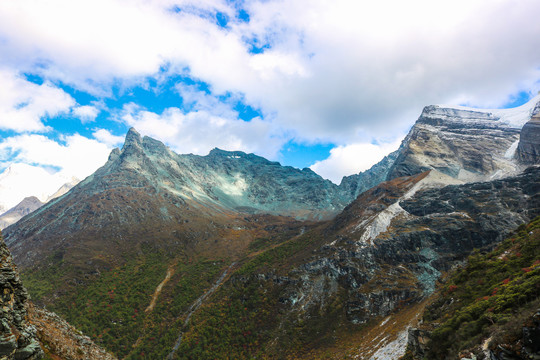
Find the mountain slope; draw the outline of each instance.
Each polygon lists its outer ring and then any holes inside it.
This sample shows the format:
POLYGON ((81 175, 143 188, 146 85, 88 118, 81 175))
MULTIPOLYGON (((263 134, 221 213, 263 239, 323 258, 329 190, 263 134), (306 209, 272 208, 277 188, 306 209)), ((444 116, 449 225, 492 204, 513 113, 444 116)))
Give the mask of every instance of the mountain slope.
MULTIPOLYGON (((394 179, 365 192, 333 220, 301 235, 246 259, 193 319, 193 323, 184 334, 179 350, 184 356, 204 359, 220 357, 227 353, 236 358, 268 357, 297 358, 363 358, 383 346, 402 335, 406 338, 406 328, 414 317, 410 312, 432 293, 441 274, 462 261, 473 249, 493 246, 520 223, 540 214, 540 169, 532 168, 522 175, 490 182, 437 187, 448 181, 435 172, 394 179), (365 331, 379 327, 389 315, 402 327, 392 329, 394 335, 365 331), (370 333, 375 344, 364 339, 370 333)), ((404 351, 405 340, 392 354, 404 351)))
POLYGON ((408 358, 423 358, 452 359, 463 356, 490 359, 532 359, 540 356, 540 320, 538 312, 540 291, 540 217, 526 225, 522 225, 493 251, 481 254, 477 253, 468 258, 467 265, 453 272, 438 292, 436 298, 423 314, 423 320, 419 328, 412 329, 409 333, 409 349, 408 358))

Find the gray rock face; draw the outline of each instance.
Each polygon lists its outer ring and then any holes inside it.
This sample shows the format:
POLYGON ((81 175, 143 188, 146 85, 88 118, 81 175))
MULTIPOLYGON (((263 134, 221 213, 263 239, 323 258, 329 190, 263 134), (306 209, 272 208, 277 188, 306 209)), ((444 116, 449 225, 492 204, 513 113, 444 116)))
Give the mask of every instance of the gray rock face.
POLYGON ((529 165, 540 163, 540 113, 534 116, 530 121, 525 124, 521 131, 519 144, 517 149, 516 158, 523 164, 529 165))
POLYGON ((0 359, 34 360, 43 358, 43 354, 36 336, 36 329, 28 323, 26 310, 28 295, 21 283, 16 269, 12 261, 11 255, 0 235, 0 258, 1 262, 0 267, 0 359))
POLYGON ((434 169, 454 178, 469 181, 478 181, 486 179, 499 173, 511 173, 515 171, 515 166, 509 158, 508 154, 513 144, 518 141, 520 129, 508 124, 492 113, 477 111, 426 106, 420 117, 403 142, 399 151, 399 155, 389 171, 387 179, 416 174, 427 170, 434 169))
POLYGON ((385 181, 391 168, 399 154, 399 150, 396 150, 385 157, 378 163, 374 165, 369 169, 358 174, 343 177, 340 186, 350 197, 351 199, 355 199, 363 192, 385 181))
POLYGON ((8 226, 16 222, 24 216, 32 212, 42 206, 43 204, 37 197, 33 196, 24 199, 17 205, 0 216, 0 229, 3 229, 8 226))

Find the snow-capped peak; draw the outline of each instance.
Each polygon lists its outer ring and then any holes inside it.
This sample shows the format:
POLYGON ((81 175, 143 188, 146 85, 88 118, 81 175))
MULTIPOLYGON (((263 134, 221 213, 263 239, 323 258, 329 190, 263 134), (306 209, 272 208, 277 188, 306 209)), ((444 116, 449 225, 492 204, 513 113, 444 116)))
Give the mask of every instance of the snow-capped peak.
POLYGON ((441 108, 477 112, 490 114, 494 117, 498 118, 498 122, 502 125, 505 125, 512 128, 522 128, 527 121, 529 120, 534 113, 540 111, 540 93, 524 104, 518 107, 505 109, 481 109, 463 106, 447 105, 437 105, 437 107, 441 108))

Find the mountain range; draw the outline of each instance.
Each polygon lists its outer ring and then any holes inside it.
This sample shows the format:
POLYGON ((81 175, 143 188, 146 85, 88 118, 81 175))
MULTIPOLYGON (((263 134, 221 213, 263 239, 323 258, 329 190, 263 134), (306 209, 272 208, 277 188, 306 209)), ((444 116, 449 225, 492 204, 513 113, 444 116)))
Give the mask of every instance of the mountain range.
POLYGON ((363 173, 345 177, 338 186, 309 170, 287 167, 252 154, 214 149, 206 156, 176 154, 156 139, 140 136, 134 128, 129 131, 122 149, 114 149, 105 165, 63 195, 46 203, 4 230, 5 240, 35 303, 60 314, 118 357, 129 359, 190 358, 338 358, 395 359, 405 352, 408 330, 444 279, 444 274, 461 264, 474 249, 491 249, 519 225, 540 216, 540 140, 540 95, 518 109, 484 110, 445 106, 427 106, 397 151, 363 173))

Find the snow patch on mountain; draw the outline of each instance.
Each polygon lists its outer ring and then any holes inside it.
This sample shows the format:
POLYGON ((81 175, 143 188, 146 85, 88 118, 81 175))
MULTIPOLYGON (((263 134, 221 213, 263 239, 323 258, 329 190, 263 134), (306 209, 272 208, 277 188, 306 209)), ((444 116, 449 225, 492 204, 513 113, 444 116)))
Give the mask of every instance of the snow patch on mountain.
POLYGON ((498 119, 499 124, 514 128, 521 129, 524 125, 540 108, 540 93, 526 103, 516 108, 502 109, 481 109, 463 106, 447 105, 436 105, 440 108, 461 110, 473 112, 477 112, 489 114, 498 119))

